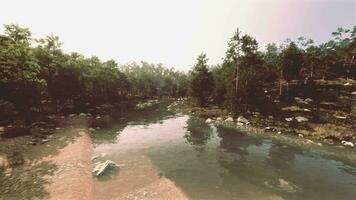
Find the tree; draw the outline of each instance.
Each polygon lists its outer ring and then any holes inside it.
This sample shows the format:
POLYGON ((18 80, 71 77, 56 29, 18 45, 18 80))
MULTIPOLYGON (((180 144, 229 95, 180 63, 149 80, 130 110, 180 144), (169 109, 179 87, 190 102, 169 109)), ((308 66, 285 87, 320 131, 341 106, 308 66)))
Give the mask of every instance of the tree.
POLYGON ((290 81, 294 79, 299 79, 300 77, 300 70, 302 66, 303 62, 303 57, 302 53, 294 42, 291 42, 286 49, 283 50, 281 54, 281 64, 282 74, 283 78, 287 81, 290 81))
POLYGON ((13 102, 18 110, 25 111, 27 112, 31 106, 34 106, 39 104, 41 96, 41 87, 45 87, 45 82, 38 77, 39 71, 39 66, 31 48, 31 33, 28 29, 19 27, 19 26, 13 24, 9 25, 5 25, 5 35, 0 36, 0 98, 13 102))
POLYGON ((206 54, 202 54, 198 56, 196 65, 193 68, 193 70, 191 74, 192 78, 190 86, 191 97, 192 95, 197 101, 200 106, 204 106, 206 102, 208 96, 211 95, 213 87, 213 78, 211 72, 208 71, 207 61, 206 54))

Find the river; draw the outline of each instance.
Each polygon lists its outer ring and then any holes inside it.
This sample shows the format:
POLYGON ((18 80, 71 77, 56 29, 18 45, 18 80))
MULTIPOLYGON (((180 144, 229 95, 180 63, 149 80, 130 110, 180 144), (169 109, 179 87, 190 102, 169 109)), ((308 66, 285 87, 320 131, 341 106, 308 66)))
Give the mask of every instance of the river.
POLYGON ((94 155, 100 155, 121 165, 119 169, 111 170, 95 181, 94 187, 96 199, 224 199, 356 199, 356 167, 335 159, 321 155, 310 149, 306 149, 261 136, 246 134, 231 128, 206 124, 203 120, 186 115, 169 112, 163 103, 141 112, 131 115, 123 122, 115 122, 109 128, 101 130, 96 133, 94 155))

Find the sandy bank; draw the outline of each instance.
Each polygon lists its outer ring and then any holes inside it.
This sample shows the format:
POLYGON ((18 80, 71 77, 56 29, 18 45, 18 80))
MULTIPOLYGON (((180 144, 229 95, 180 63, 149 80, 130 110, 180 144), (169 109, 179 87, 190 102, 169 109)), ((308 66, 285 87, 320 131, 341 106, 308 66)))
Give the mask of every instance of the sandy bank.
POLYGON ((63 148, 59 150, 58 154, 54 156, 44 158, 44 161, 50 161, 54 163, 58 166, 58 170, 55 172, 54 176, 50 177, 51 184, 47 185, 47 189, 50 194, 46 199, 55 200, 79 200, 83 199, 88 200, 93 199, 93 182, 91 172, 91 155, 92 149, 91 144, 91 140, 87 133, 83 131, 79 131, 79 137, 76 137, 73 141, 63 148))

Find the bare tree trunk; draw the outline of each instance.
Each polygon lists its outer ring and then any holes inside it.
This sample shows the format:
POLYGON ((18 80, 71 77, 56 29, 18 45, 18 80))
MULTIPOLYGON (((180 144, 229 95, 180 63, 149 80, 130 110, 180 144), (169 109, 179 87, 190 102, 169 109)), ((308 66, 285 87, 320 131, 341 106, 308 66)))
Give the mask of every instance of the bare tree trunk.
POLYGON ((282 93, 282 79, 280 79, 279 82, 279 94, 281 97, 282 93))

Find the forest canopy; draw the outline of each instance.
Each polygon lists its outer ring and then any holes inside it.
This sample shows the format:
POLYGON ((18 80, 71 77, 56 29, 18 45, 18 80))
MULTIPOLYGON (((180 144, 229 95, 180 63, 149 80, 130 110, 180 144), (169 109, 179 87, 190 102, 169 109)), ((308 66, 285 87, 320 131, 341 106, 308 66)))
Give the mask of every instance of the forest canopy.
POLYGON ((339 28, 331 34, 331 40, 321 44, 315 44, 312 39, 301 37, 294 41, 288 39, 282 44, 271 43, 262 51, 256 39, 238 30, 227 43, 226 55, 222 63, 212 66, 207 65, 208 56, 203 53, 198 57, 197 62, 189 72, 178 71, 172 68, 167 68, 160 64, 152 64, 145 62, 118 65, 116 61, 112 60, 103 61, 94 56, 87 58, 78 53, 67 53, 63 51, 59 37, 52 35, 39 39, 33 38, 29 29, 11 24, 5 26, 5 31, 0 36, 0 106, 6 114, 10 107, 17 112, 27 112, 31 110, 42 109, 47 102, 56 106, 57 111, 70 112, 79 112, 91 107, 104 104, 113 104, 133 98, 153 98, 165 96, 176 97, 183 97, 189 94, 200 105, 205 106, 207 101, 211 101, 234 112, 244 112, 252 106, 256 107, 268 105, 264 89, 266 84, 280 83, 280 96, 287 94, 283 89, 284 85, 294 81, 305 83, 320 79, 335 79, 339 78, 356 79, 356 27, 349 29, 339 28))

